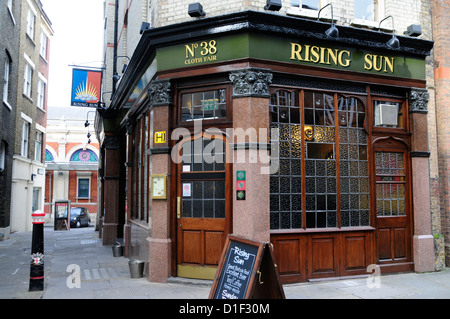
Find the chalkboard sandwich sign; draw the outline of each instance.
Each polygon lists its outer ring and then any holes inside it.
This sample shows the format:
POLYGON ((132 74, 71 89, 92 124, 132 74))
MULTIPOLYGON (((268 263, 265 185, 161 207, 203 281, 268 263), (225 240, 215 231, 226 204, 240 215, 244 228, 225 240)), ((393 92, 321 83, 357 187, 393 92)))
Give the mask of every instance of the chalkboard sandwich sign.
POLYGON ((253 241, 249 239, 232 235, 228 235, 221 257, 219 264, 209 297, 211 299, 285 299, 283 288, 280 282, 279 273, 275 261, 272 244, 268 243, 253 241))

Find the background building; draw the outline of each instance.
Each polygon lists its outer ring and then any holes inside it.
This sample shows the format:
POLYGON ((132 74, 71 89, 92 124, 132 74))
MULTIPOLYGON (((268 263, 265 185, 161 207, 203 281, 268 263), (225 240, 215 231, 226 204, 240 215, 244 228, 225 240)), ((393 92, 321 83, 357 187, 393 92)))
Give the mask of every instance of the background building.
MULTIPOLYGON (((384 271, 430 271, 444 267, 445 246, 449 244, 448 229, 447 185, 445 115, 445 50, 446 44, 444 20, 450 8, 440 1, 342 1, 296 0, 279 2, 259 0, 250 3, 239 1, 204 1, 193 6, 179 1, 105 1, 105 52, 106 78, 104 90, 115 92, 106 110, 98 112, 96 129, 100 142, 104 198, 102 202, 103 242, 108 245, 116 237, 125 237, 128 254, 149 260, 149 280, 163 281, 169 276, 200 276, 198 270, 215 264, 223 234, 232 233, 273 243, 283 281, 300 281, 313 278, 364 273, 370 263, 382 264, 384 271), (212 188, 225 187, 223 197, 204 198, 207 181, 194 174, 184 174, 194 169, 174 164, 170 156, 178 143, 171 141, 157 142, 153 134, 165 132, 169 138, 180 126, 189 132, 192 141, 209 139, 205 125, 225 130, 229 128, 300 128, 313 135, 303 138, 292 135, 272 137, 272 144, 280 142, 279 172, 266 177, 255 173, 263 164, 222 166, 212 188), (308 98, 331 109, 352 105, 348 111, 361 120, 354 130, 345 114, 338 134, 333 125, 321 121, 315 106, 307 104, 308 98), (205 213, 212 200, 215 213, 225 204, 224 225, 218 226, 207 218, 201 220, 217 228, 197 224, 196 213, 205 213), (167 174, 167 199, 153 199, 149 180, 153 174, 167 174), (378 112, 385 105, 395 105, 400 111, 395 126, 381 122, 378 112), (246 200, 236 200, 236 173, 247 171, 246 200), (320 131, 335 132, 342 140, 317 142, 320 131), (200 199, 193 193, 198 182, 203 183, 200 199), (202 119, 203 133, 196 132, 195 119, 202 119), (327 30, 334 22, 339 32, 337 36, 327 30), (287 58, 279 58, 283 50, 291 52, 287 58), (258 92, 252 92, 252 82, 258 85, 258 92), (205 101, 217 101, 218 105, 205 105, 205 101), (368 139, 350 140, 360 134, 368 139), (391 45, 397 37, 401 45, 391 45), (226 112, 215 115, 216 108, 226 112), (296 145, 300 153, 292 155, 296 145), (181 189, 182 185, 188 187, 185 194, 181 189), (359 62, 362 67, 352 69, 359 62), (358 148, 357 153, 346 153, 358 148), (432 55, 433 39, 436 44, 432 55), (339 71, 333 70, 332 61, 339 71)), ((251 154, 251 143, 241 145, 228 137, 222 140, 238 153, 251 154)), ((257 140, 255 144, 260 147, 267 141, 257 140)))
POLYGON ((49 107, 47 121, 47 135, 45 161, 47 169, 45 179, 45 198, 44 209, 48 223, 54 221, 54 202, 60 200, 69 200, 72 207, 86 207, 89 211, 92 223, 96 223, 97 209, 97 177, 99 150, 98 142, 93 131, 93 121, 95 117, 95 109, 84 107, 49 107), (84 126, 87 121, 90 125, 84 126))
POLYGON ((12 231, 18 231, 31 230, 31 213, 36 210, 43 210, 45 182, 45 168, 44 161, 47 97, 50 39, 53 33, 50 20, 45 13, 40 1, 27 0, 21 2, 20 29, 19 37, 20 41, 19 50, 17 104, 15 120, 15 135, 13 165, 11 206, 11 223, 12 231))
POLYGON ((21 4, 17 1, 3 1, 0 5, 0 88, 2 99, 0 122, 0 233, 4 234, 3 239, 9 236, 11 223, 10 216, 11 198, 12 168, 14 145, 15 117, 17 105, 19 54, 19 39, 21 4))
POLYGON ((5 50, 1 52, 4 57, 2 64, 3 75, 2 80, 3 101, 2 112, 3 129, 2 134, 10 137, 3 139, 1 157, 5 158, 5 169, 2 175, 2 181, 6 183, 2 191, 2 222, 8 231, 31 230, 31 212, 43 208, 44 177, 45 169, 43 162, 43 154, 45 139, 45 135, 49 57, 50 38, 53 33, 50 21, 43 9, 40 1, 26 0, 22 1, 5 1, 2 5, 2 19, 5 50))

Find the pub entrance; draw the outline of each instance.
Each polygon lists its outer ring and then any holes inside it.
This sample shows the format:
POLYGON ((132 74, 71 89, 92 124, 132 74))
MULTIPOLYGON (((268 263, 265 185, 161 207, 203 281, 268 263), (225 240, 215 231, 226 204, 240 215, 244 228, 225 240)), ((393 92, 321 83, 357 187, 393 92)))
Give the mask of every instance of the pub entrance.
POLYGON ((228 165, 225 160, 226 140, 221 134, 212 136, 206 133, 200 133, 194 136, 183 139, 178 146, 182 161, 177 166, 177 181, 176 185, 177 191, 177 215, 176 219, 177 233, 177 276, 202 279, 213 279, 215 274, 223 247, 229 232, 230 216, 229 184, 228 171, 228 165))

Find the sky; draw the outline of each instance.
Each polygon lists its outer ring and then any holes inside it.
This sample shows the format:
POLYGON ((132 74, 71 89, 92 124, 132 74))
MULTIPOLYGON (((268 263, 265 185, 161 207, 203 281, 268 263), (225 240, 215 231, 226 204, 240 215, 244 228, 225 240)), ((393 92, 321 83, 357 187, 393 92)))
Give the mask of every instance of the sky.
POLYGON ((104 25, 103 14, 103 0, 41 0, 44 10, 51 21, 54 32, 54 36, 50 38, 50 50, 48 88, 48 107, 65 107, 70 106, 70 102, 72 78, 72 65, 96 67, 101 67, 101 63, 103 54, 103 29, 104 25))

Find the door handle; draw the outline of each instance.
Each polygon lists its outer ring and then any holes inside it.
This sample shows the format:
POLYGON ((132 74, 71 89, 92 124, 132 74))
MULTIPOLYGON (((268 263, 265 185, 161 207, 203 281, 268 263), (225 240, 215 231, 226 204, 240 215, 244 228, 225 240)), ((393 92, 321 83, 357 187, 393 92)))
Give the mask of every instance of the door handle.
POLYGON ((179 195, 177 198, 177 219, 180 219, 181 217, 181 198, 179 195))

